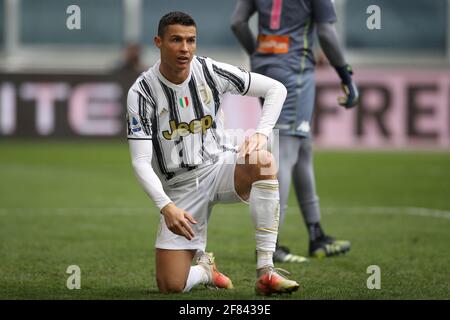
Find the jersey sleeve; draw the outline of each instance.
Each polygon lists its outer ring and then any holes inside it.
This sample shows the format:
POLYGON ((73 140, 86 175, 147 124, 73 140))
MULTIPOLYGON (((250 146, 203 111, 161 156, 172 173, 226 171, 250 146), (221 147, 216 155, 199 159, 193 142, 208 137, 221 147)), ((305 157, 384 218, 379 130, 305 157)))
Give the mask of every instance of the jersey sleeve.
POLYGON ((132 88, 128 91, 127 102, 127 112, 126 116, 127 124, 127 138, 131 140, 143 139, 144 140, 152 140, 151 122, 151 118, 154 112, 154 108, 144 96, 138 91, 132 88))
POLYGON ((228 92, 234 94, 243 95, 247 94, 250 84, 251 80, 251 76, 249 72, 241 68, 228 64, 216 61, 209 59, 211 63, 212 74, 214 81, 217 86, 219 92, 223 94, 228 92))
POLYGON ((133 139, 128 141, 134 172, 140 184, 159 209, 160 210, 170 203, 171 199, 167 195, 164 190, 161 182, 151 166, 151 162, 153 151, 152 141, 147 141, 144 139, 133 139))
POLYGON ((326 23, 324 22, 333 23, 337 21, 337 19, 334 4, 334 0, 313 0, 311 1, 312 9, 312 15, 315 22, 320 23, 326 23))
POLYGON ((269 137, 277 121, 282 109, 287 93, 286 87, 281 82, 257 73, 252 73, 252 81, 249 89, 248 96, 259 97, 264 99, 261 116, 255 132, 261 133, 269 137))

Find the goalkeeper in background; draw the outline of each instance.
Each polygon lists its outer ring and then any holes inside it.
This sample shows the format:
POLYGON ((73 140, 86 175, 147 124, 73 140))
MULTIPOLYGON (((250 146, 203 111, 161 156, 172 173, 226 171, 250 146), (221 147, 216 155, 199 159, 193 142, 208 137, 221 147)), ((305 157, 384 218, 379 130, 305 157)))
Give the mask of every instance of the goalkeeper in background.
MULTIPOLYGON (((325 233, 320 223, 319 199, 316 192, 313 164, 311 129, 311 121, 314 107, 315 93, 313 42, 316 30, 323 51, 341 79, 344 96, 338 98, 339 104, 347 109, 354 107, 358 100, 358 90, 352 79, 352 70, 346 61, 339 43, 335 27, 336 15, 332 0, 238 0, 231 21, 232 30, 245 50, 250 55, 252 71, 266 75, 283 83, 289 91, 276 127, 280 133, 280 158, 278 177, 280 188, 280 213, 279 232, 283 225, 292 176, 298 202, 309 234, 309 256, 320 257, 336 255, 350 251, 350 241, 336 240, 325 233), (248 25, 250 17, 258 12, 258 36, 256 40, 248 25)), ((290 253, 289 249, 278 244, 274 256, 274 262, 304 262, 306 258, 290 253)))

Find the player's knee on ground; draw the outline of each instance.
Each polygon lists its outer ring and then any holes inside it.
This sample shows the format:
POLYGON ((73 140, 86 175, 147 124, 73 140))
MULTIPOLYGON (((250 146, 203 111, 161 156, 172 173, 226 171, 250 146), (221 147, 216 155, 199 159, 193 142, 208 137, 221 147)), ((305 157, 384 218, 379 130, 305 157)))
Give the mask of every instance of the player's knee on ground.
POLYGON ((158 288, 161 293, 179 293, 183 292, 185 286, 185 282, 179 281, 170 280, 162 277, 157 277, 157 282, 158 288))
POLYGON ((184 290, 195 251, 193 250, 168 250, 156 248, 156 252, 155 256, 156 260, 156 280, 160 292, 165 293, 178 293, 184 290))

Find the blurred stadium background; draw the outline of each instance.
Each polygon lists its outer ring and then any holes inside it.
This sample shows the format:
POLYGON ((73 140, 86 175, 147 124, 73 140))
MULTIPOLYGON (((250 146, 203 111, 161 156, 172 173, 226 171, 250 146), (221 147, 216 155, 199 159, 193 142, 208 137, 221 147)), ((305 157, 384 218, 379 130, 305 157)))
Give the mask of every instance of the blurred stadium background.
MULTIPOLYGON (((236 1, 98 0, 0 0, 0 299, 166 299, 156 292, 153 263, 153 244, 159 214, 138 186, 129 163, 124 121, 126 92, 137 75, 124 64, 126 53, 137 46, 144 70, 156 61, 160 55, 152 43, 160 17, 169 11, 180 10, 192 14, 198 25, 198 54, 248 68, 249 60, 230 31, 229 20, 236 1), (66 268, 74 263, 82 269, 82 290, 68 290, 66 268), (81 8, 81 29, 68 30, 65 22, 72 14, 65 12, 71 4, 81 8)), ((352 240, 353 248, 348 256, 300 265, 285 265, 302 284, 302 290, 286 299, 448 299, 450 295, 450 255, 448 251, 450 238, 450 0, 335 0, 338 30, 361 92, 361 104, 356 110, 348 111, 338 107, 336 101, 339 90, 338 78, 324 60, 318 65, 316 110, 314 124, 316 147, 315 165, 324 225, 333 234, 352 240), (380 265, 382 290, 369 290, 366 286, 368 265, 380 265), (374 4, 381 8, 381 30, 368 30, 366 7, 374 4)), ((235 280, 236 290, 230 293, 195 290, 189 295, 175 295, 174 299, 253 299, 254 261, 254 240, 249 215, 244 205, 217 206, 211 218, 208 248, 216 253, 221 268, 235 280)), ((259 105, 257 99, 228 96, 224 104, 228 128, 253 128, 259 117, 259 105)), ((298 253, 306 253, 306 233, 292 193, 282 240, 298 253)))

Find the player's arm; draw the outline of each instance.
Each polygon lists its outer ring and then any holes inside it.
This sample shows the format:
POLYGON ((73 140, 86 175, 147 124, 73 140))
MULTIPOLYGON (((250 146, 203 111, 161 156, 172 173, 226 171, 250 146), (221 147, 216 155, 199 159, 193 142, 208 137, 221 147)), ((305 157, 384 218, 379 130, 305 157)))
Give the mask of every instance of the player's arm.
POLYGON ((345 60, 343 51, 340 45, 336 29, 334 24, 326 22, 324 23, 317 23, 317 32, 319 41, 322 49, 327 58, 331 64, 335 67, 343 66, 347 65, 345 60))
POLYGON ((330 23, 319 23, 317 27, 319 41, 322 49, 325 55, 335 69, 341 80, 342 88, 345 94, 345 97, 338 97, 339 104, 347 108, 352 108, 357 104, 359 95, 357 87, 352 78, 353 72, 351 66, 345 61, 343 52, 340 45, 334 24, 330 23))
POLYGON ((357 104, 359 95, 357 87, 352 78, 353 72, 351 67, 345 60, 343 51, 340 44, 334 23, 336 22, 336 15, 333 4, 331 0, 315 0, 311 2, 312 4, 312 12, 314 20, 317 24, 317 28, 318 38, 322 49, 325 55, 335 69, 341 80, 341 85, 346 97, 339 97, 338 100, 339 104, 347 108, 352 108, 357 104))
POLYGON ((139 183, 147 194, 153 201, 158 208, 162 211, 166 206, 172 202, 171 200, 164 191, 161 182, 151 166, 152 152, 153 147, 151 140, 133 140, 129 139, 129 147, 133 169, 139 183))
POLYGON ((163 189, 161 182, 151 166, 151 162, 153 150, 152 141, 150 140, 129 140, 129 147, 132 161, 132 165, 136 176, 140 184, 148 195, 154 202, 164 216, 167 227, 174 233, 186 237, 189 241, 194 237, 194 233, 189 223, 195 224, 196 222, 191 215, 182 209, 175 206, 175 205, 166 194, 163 189))
POLYGON ((250 73, 251 81, 246 95, 250 96, 263 98, 264 102, 260 119, 256 129, 256 133, 245 142, 241 149, 241 154, 245 155, 264 148, 281 112, 283 105, 287 95, 287 89, 281 82, 257 73, 250 73))
POLYGON ((250 29, 249 24, 249 20, 252 15, 256 12, 256 8, 253 0, 238 0, 234 9, 231 19, 231 28, 236 37, 246 52, 250 55, 256 50, 256 40, 250 29))
POLYGON ((260 119, 256 129, 256 133, 241 147, 242 154, 248 154, 253 151, 261 149, 264 147, 278 119, 287 94, 287 90, 281 82, 260 74, 248 72, 241 68, 231 65, 214 61, 208 58, 207 62, 215 83, 218 89, 221 94, 227 93, 244 95, 264 98, 264 102, 260 119))

